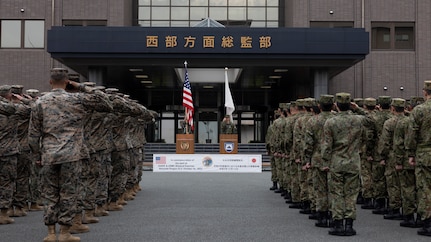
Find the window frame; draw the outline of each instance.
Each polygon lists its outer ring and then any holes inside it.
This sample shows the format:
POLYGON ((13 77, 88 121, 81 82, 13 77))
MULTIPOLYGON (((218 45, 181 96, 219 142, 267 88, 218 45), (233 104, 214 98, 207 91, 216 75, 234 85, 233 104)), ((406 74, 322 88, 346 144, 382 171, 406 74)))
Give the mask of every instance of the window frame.
POLYGON ((371 32, 370 30, 371 37, 371 50, 374 51, 415 51, 416 47, 416 35, 415 22, 371 22, 371 32), (396 37, 397 33, 396 28, 411 28, 411 35, 409 35, 412 39, 408 41, 411 48, 403 48, 397 47, 397 42, 396 37), (389 29, 389 37, 390 39, 389 48, 382 48, 378 45, 377 41, 377 37, 374 32, 378 28, 385 28, 389 29))

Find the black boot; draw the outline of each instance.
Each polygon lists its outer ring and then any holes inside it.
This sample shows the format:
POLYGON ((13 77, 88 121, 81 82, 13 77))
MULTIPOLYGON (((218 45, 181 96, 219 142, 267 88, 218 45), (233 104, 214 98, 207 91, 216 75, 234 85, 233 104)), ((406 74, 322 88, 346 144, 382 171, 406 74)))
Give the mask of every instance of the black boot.
POLYGON ((416 219, 416 227, 414 228, 422 228, 424 226, 424 222, 422 221, 421 216, 420 214, 417 214, 416 219))
POLYGON ((290 206, 289 204, 289 208, 293 208, 298 209, 302 208, 301 203, 299 202, 293 202, 290 206))
POLYGON ((423 224, 424 222, 423 228, 422 228, 417 231, 418 235, 431 236, 431 218, 429 218, 423 221, 423 224))
POLYGON ((287 192, 283 187, 281 194, 280 194, 283 198, 287 193, 287 192))
POLYGON ((359 192, 359 193, 357 197, 356 204, 364 204, 364 197, 362 196, 362 192, 359 192))
POLYGON ((301 210, 300 211, 301 214, 311 214, 310 201, 304 201, 303 204, 303 206, 301 210))
POLYGON ((334 220, 334 225, 335 226, 331 227, 331 229, 327 232, 331 235, 344 236, 344 233, 343 220, 334 220))
POLYGON ((318 220, 315 224, 316 227, 326 227, 324 228, 328 227, 328 212, 324 211, 323 212, 319 211, 318 214, 318 220))
POLYGON ((282 193, 283 189, 283 188, 280 187, 280 188, 274 190, 274 193, 282 193))
POLYGON ((287 192, 284 198, 285 198, 286 201, 284 202, 288 203, 292 203, 291 195, 290 192, 287 192))
POLYGON ((384 215, 384 219, 393 220, 402 220, 403 218, 400 212, 400 211, 399 207, 398 209, 393 209, 389 210, 388 214, 384 215))
POLYGON ((374 209, 373 199, 371 198, 364 198, 364 204, 360 207, 363 209, 374 209))
POLYGON ((346 221, 345 224, 345 230, 344 232, 345 236, 351 236, 356 235, 356 231, 353 228, 353 219, 349 218, 344 220, 346 221))
POLYGON ((403 216, 403 220, 404 221, 400 222, 400 226, 402 227, 406 227, 415 228, 416 226, 416 222, 414 218, 414 214, 408 214, 410 215, 405 215, 403 216))
POLYGON ((271 191, 273 191, 277 189, 278 189, 278 185, 277 182, 273 182, 273 186, 271 187, 270 188, 271 191))
POLYGON ((309 219, 314 220, 318 220, 318 212, 314 210, 311 210, 311 214, 309 215, 309 219))
POLYGON ((328 211, 327 215, 328 221, 328 227, 332 228, 334 226, 334 222, 332 216, 332 212, 328 211))
POLYGON ((380 199, 376 199, 376 204, 375 204, 376 206, 374 210, 371 212, 374 214, 386 214, 386 210, 385 205, 386 207, 386 202, 385 198, 378 198, 380 199))

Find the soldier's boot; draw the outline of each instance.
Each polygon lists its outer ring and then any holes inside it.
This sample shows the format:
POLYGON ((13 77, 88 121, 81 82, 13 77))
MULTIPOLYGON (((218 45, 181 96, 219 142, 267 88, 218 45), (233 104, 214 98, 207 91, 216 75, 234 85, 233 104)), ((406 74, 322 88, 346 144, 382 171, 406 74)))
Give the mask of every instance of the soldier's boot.
POLYGON ((96 207, 94 215, 97 217, 105 216, 109 216, 109 212, 105 210, 105 206, 103 205, 96 205, 96 207))
POLYGON ((15 211, 14 212, 13 217, 20 217, 27 216, 27 213, 24 208, 20 207, 16 206, 18 207, 15 207, 15 211))
POLYGON ((364 204, 362 205, 361 206, 362 209, 374 209, 373 199, 371 198, 364 198, 364 204))
POLYGON ((347 236, 351 236, 356 235, 356 232, 353 228, 353 219, 351 218, 345 219, 346 222, 345 223, 345 228, 344 235, 347 236))
POLYGON ((291 206, 290 204, 289 207, 290 208, 298 209, 302 208, 302 206, 300 202, 292 202, 291 206))
POLYGON ((125 194, 124 196, 124 200, 127 201, 134 200, 135 198, 132 192, 131 193, 131 189, 127 190, 124 194, 125 194))
POLYGON ((324 227, 324 228, 328 227, 328 212, 324 211, 319 211, 318 214, 318 219, 316 223, 315 224, 316 227, 324 227))
POLYGON ((80 242, 81 240, 80 238, 72 235, 71 232, 72 234, 71 226, 65 225, 61 225, 60 230, 60 232, 58 238, 58 242, 80 242))
POLYGON ((85 224, 98 223, 99 221, 99 219, 95 217, 94 216, 94 211, 93 209, 91 210, 85 210, 83 220, 82 218, 82 223, 85 224))
POLYGON ((56 230, 55 225, 50 225, 46 226, 48 227, 48 235, 44 238, 43 242, 57 242, 56 230))
POLYGON ((403 216, 403 220, 404 221, 400 222, 400 226, 402 227, 406 227, 415 228, 416 226, 416 222, 414 218, 414 214, 407 214, 409 215, 405 215, 403 216))
POLYGON ((10 217, 17 217, 15 216, 14 215, 15 212, 14 211, 14 206, 10 206, 7 210, 7 215, 10 217))
POLYGON ((328 234, 332 235, 343 236, 344 236, 344 233, 343 220, 334 220, 334 226, 332 227, 331 228, 328 232, 328 234))
POLYGON ((303 207, 299 212, 299 213, 304 214, 311 214, 310 201, 304 201, 303 203, 303 207))
POLYGON ((359 193, 357 197, 356 204, 364 204, 364 197, 362 196, 362 192, 359 192, 359 193))
POLYGON ((119 211, 123 210, 123 206, 118 204, 117 202, 110 202, 110 204, 108 206, 108 211, 119 211))
POLYGON ((119 205, 127 205, 128 204, 124 197, 125 197, 125 193, 123 193, 120 197, 117 202, 119 205))
POLYGON ((385 203, 386 204, 385 198, 378 198, 380 199, 376 199, 376 204, 375 204, 376 206, 374 210, 371 212, 374 214, 382 214, 382 215, 386 213, 385 203))
POLYGON ((334 222, 332 216, 332 212, 328 211, 327 215, 328 223, 328 227, 332 228, 334 226, 334 222))
POLYGON ((29 212, 30 211, 40 211, 44 210, 44 207, 40 206, 36 203, 31 203, 30 208, 29 212))
POLYGON ((431 218, 429 218, 423 221, 423 224, 424 222, 423 228, 419 229, 417 232, 418 235, 431 236, 431 218))
POLYGON ((9 224, 10 224, 14 223, 14 219, 10 218, 8 214, 8 209, 1 209, 0 218, 0 225, 9 224))
POLYGON ((273 182, 273 186, 272 187, 271 186, 269 190, 273 191, 277 189, 278 189, 278 185, 277 182, 273 182))
POLYGON ((422 221, 421 216, 420 214, 417 214, 416 219, 416 227, 414 228, 422 228, 424 226, 424 222, 422 221))
POLYGON ((72 223, 72 225, 69 229, 68 227, 68 231, 73 234, 81 233, 85 233, 90 231, 89 227, 86 225, 82 224, 82 213, 77 213, 74 217, 72 223))
POLYGON ((287 193, 287 192, 283 187, 282 190, 280 194, 280 196, 284 197, 287 193))
POLYGON ((275 188, 274 193, 281 193, 283 189, 284 188, 280 187, 276 189, 275 188))
POLYGON ((136 183, 135 185, 136 189, 136 192, 141 191, 142 191, 142 189, 139 184, 140 183, 136 183))
POLYGON ((318 220, 319 216, 319 213, 315 210, 311 210, 311 213, 308 218, 312 220, 318 220))
POLYGON ((398 209, 390 209, 388 213, 389 214, 384 215, 384 219, 393 220, 399 220, 403 219, 403 218, 400 212, 400 211, 399 207, 398 209))

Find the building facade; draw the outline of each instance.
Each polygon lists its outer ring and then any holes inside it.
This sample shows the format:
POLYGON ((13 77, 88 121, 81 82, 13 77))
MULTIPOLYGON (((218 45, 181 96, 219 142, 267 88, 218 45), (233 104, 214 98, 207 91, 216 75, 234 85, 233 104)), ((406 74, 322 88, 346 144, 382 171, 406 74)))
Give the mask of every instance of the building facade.
MULTIPOLYGON (((231 86, 237 110, 235 120, 241 127, 241 142, 262 141, 272 111, 281 102, 287 102, 300 97, 317 96, 323 93, 350 92, 353 97, 374 97, 386 95, 408 99, 421 94, 422 81, 431 77, 429 48, 431 30, 428 24, 431 17, 431 2, 427 0, 284 0, 88 0, 0 0, 0 84, 23 84, 25 89, 34 88, 44 91, 49 91, 49 68, 63 66, 80 75, 82 81, 89 80, 108 86, 115 86, 161 114, 162 119, 152 133, 150 140, 164 139, 172 143, 183 115, 181 111, 181 79, 178 70, 182 63, 190 54, 184 52, 182 57, 174 60, 180 64, 173 64, 164 59, 142 59, 142 66, 124 59, 120 60, 91 62, 95 59, 80 60, 49 52, 47 48, 54 48, 62 43, 48 43, 48 31, 58 27, 73 28, 91 28, 99 26, 126 28, 139 26, 144 29, 190 27, 197 25, 204 19, 210 18, 229 28, 247 29, 262 28, 305 28, 316 29, 339 28, 362 28, 369 33, 369 52, 365 59, 357 58, 349 64, 333 61, 325 66, 307 59, 275 62, 253 57, 254 62, 246 57, 232 62, 227 54, 226 65, 241 69, 238 82, 231 86), (85 66, 76 64, 86 62, 85 66)), ((198 110, 197 141, 202 142, 208 138, 217 139, 218 129, 217 125, 223 114, 223 86, 217 83, 195 84, 190 76, 198 110)), ((190 67, 209 68, 221 68, 223 63, 208 55, 208 58, 190 61, 190 67)), ((66 32, 65 36, 73 40, 75 32, 66 32)), ((326 46, 312 46, 317 53, 326 46)), ((327 47, 331 44, 331 38, 327 38, 327 47)), ((319 42, 319 36, 314 35, 319 42)))

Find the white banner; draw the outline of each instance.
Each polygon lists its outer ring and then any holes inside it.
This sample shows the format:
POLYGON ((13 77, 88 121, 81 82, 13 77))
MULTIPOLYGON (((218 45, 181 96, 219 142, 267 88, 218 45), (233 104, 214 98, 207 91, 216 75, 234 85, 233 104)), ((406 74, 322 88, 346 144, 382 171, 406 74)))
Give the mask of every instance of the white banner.
POLYGON ((262 156, 259 154, 238 154, 234 155, 224 154, 153 154, 153 172, 203 172, 226 173, 258 173, 262 172, 262 156))

